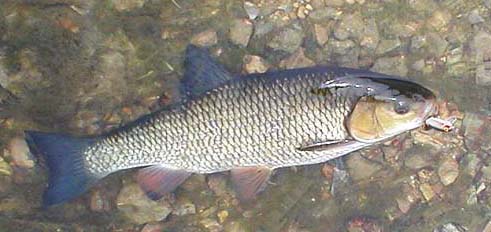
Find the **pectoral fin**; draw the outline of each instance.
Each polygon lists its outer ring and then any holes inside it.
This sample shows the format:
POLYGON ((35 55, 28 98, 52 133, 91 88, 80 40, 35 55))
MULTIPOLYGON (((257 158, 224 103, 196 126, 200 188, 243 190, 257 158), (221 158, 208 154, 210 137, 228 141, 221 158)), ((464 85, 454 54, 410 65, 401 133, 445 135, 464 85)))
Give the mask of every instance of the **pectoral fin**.
POLYGON ((333 147, 337 147, 349 144, 350 140, 327 140, 329 141, 325 141, 316 143, 308 144, 304 146, 298 148, 298 150, 303 151, 322 151, 332 149, 333 147))
POLYGON ((239 199, 243 201, 248 201, 253 199, 267 186, 267 182, 271 176, 272 170, 266 167, 239 167, 231 170, 231 178, 237 193, 239 199))
POLYGON ((164 195, 173 191, 189 177, 191 173, 181 170, 171 169, 161 166, 157 165, 139 169, 137 176, 137 180, 140 186, 147 196, 153 200, 157 200, 163 197, 164 195))

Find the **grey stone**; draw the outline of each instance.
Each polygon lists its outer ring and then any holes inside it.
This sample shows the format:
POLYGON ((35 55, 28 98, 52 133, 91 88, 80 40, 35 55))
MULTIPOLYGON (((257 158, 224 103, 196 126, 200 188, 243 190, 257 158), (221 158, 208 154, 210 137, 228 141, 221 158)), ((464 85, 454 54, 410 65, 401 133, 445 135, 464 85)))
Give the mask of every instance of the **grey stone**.
POLYGON ((276 50, 282 50, 291 53, 298 49, 300 46, 302 42, 303 38, 303 31, 299 29, 293 28, 287 28, 282 31, 274 36, 272 40, 268 43, 268 46, 276 50))
POLYGON ((260 12, 259 9, 256 4, 253 3, 248 1, 245 1, 243 6, 249 18, 249 19, 253 20, 257 18, 260 12))
POLYGON ((353 179, 353 180, 357 181, 365 179, 372 177, 375 173, 381 169, 383 167, 379 164, 374 162, 372 162, 362 157, 361 155, 357 154, 353 154, 348 157, 346 164, 350 175, 353 179))
POLYGON ((249 20, 243 19, 235 19, 233 22, 229 32, 229 37, 231 41, 235 44, 245 47, 248 45, 251 36, 253 32, 253 25, 249 20))
POLYGON ((446 186, 452 184, 457 178, 459 174, 459 166, 458 162, 454 159, 449 157, 449 158, 444 159, 440 164, 438 168, 438 174, 442 183, 446 186))
POLYGON ((379 43, 376 49, 376 54, 382 54, 393 51, 397 49, 401 46, 401 42, 399 38, 395 38, 397 39, 381 40, 379 43))
POLYGON ((476 24, 481 23, 485 21, 483 17, 480 14, 478 9, 475 9, 468 13, 468 19, 471 24, 476 24))
POLYGON ((146 0, 111 0, 111 2, 114 8, 119 11, 127 11, 132 10, 138 8, 140 8, 145 4, 146 0))
POLYGON ((454 223, 449 223, 442 225, 437 228, 432 231, 434 232, 463 232, 468 231, 466 228, 458 224, 454 223))
POLYGON ((382 57, 376 60, 375 63, 371 69, 372 71, 384 73, 391 75, 393 75, 406 76, 408 72, 408 68, 406 66, 405 62, 405 58, 401 56, 402 57, 382 57))
POLYGON ((431 162, 427 155, 423 153, 414 153, 416 154, 408 155, 407 155, 405 160, 404 162, 405 166, 411 169, 417 170, 427 166, 431 165, 431 162))
POLYGON ((364 31, 365 26, 364 23, 363 18, 358 14, 349 14, 343 16, 338 24, 334 30, 334 35, 337 39, 341 40, 345 40, 349 38, 359 38, 362 34, 364 31))
POLYGON ((295 68, 300 68, 305 67, 314 66, 315 64, 312 60, 306 57, 304 53, 304 49, 302 47, 285 59, 280 62, 279 66, 282 68, 290 69, 295 68))
POLYGON ((127 218, 135 223, 140 224, 151 222, 156 222, 160 221, 164 219, 171 213, 172 209, 169 203, 162 199, 158 201, 154 201, 148 198, 145 194, 141 189, 137 183, 130 182, 132 183, 126 183, 124 187, 121 190, 117 198, 117 206, 118 210, 122 212, 127 218))

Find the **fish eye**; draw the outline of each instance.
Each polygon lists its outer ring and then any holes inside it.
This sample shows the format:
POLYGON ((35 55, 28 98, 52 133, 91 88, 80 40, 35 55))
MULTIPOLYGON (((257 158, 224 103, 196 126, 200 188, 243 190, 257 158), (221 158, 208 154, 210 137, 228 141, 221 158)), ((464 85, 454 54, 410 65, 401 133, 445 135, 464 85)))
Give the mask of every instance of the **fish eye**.
POLYGON ((410 108, 410 107, 409 103, 405 101, 401 101, 399 100, 394 102, 394 111, 398 114, 405 114, 409 112, 410 108))

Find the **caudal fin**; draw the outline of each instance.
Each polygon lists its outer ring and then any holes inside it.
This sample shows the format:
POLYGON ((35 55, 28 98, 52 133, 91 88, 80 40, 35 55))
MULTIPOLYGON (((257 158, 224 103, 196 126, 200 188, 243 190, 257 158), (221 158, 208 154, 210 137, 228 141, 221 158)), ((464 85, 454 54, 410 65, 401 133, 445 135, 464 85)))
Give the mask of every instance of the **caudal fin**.
POLYGON ((73 199, 85 192, 98 178, 92 174, 88 172, 84 164, 83 154, 84 149, 94 142, 94 139, 86 138, 75 138, 70 136, 59 134, 30 131, 26 131, 26 140, 32 152, 42 154, 49 171, 49 175, 48 186, 45 191, 43 197, 43 206, 47 207, 73 199))

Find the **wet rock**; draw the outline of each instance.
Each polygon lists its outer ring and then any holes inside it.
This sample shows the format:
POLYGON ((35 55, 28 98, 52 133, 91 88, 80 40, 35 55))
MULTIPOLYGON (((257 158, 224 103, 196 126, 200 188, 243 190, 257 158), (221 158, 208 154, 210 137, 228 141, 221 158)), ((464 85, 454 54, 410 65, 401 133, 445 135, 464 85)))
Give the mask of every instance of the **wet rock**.
POLYGON ((333 6, 338 7, 344 5, 345 1, 343 0, 324 0, 325 4, 328 6, 333 6))
POLYGON ((444 9, 440 9, 442 10, 437 10, 433 12, 432 16, 428 19, 427 23, 435 29, 438 30, 443 30, 449 23, 452 18, 452 16, 450 12, 444 9))
POLYGON ((417 170, 430 165, 431 163, 431 157, 428 157, 428 155, 424 153, 420 152, 418 152, 418 153, 406 155, 406 158, 404 162, 405 166, 411 169, 416 170, 417 170))
POLYGON ((314 31, 316 42, 321 46, 322 46, 328 41, 330 32, 328 28, 327 27, 320 24, 314 24, 314 31))
POLYGON ((375 51, 379 42, 379 36, 378 27, 375 20, 373 19, 367 19, 369 20, 365 20, 365 24, 364 25, 362 34, 361 34, 359 39, 360 43, 360 46, 371 51, 375 51))
POLYGON ((482 231, 483 232, 491 232, 491 219, 490 222, 489 220, 482 231))
POLYGON ((302 42, 303 38, 303 31, 299 29, 291 28, 286 28, 286 29, 275 35, 271 41, 266 45, 271 48, 277 50, 282 50, 291 53, 298 49, 300 46, 302 42))
POLYGON ((111 0, 111 4, 112 3, 114 8, 119 11, 127 11, 132 10, 138 8, 140 8, 145 4, 146 0, 111 0))
POLYGON ((491 129, 489 125, 491 124, 491 118, 486 116, 472 113, 465 113, 465 116, 463 120, 464 137, 465 141, 465 145, 468 150, 472 152, 476 152, 484 148, 488 148, 488 139, 491 135, 491 129))
POLYGON ((343 16, 338 24, 334 30, 333 34, 337 39, 341 40, 345 40, 349 38, 353 38, 356 39, 360 37, 364 31, 364 22, 362 17, 358 14, 348 14, 343 16))
POLYGON ((353 41, 349 40, 340 41, 333 39, 329 39, 326 48, 327 49, 326 53, 330 55, 330 58, 338 63, 338 65, 343 66, 357 68, 359 65, 358 59, 360 52, 360 50, 353 41))
POLYGON ((473 178, 474 178, 481 167, 482 165, 482 163, 480 159, 477 154, 473 153, 468 153, 464 158, 464 162, 466 165, 464 171, 465 169, 465 172, 473 178))
POLYGON ((443 225, 442 225, 437 228, 432 231, 434 232, 464 232, 469 230, 459 224, 453 223, 448 223, 443 225))
POLYGON ((32 155, 30 152, 29 148, 24 138, 22 137, 15 137, 9 141, 7 146, 5 150, 4 151, 4 155, 7 159, 11 160, 12 165, 20 168, 29 169, 33 168, 35 163, 34 162, 32 155))
POLYGON ((375 52, 377 53, 375 54, 382 54, 390 52, 400 48, 401 44, 401 42, 399 38, 395 38, 397 39, 383 40, 381 40, 378 45, 375 52))
POLYGON ((471 24, 476 24, 481 23, 485 21, 483 17, 480 14, 478 9, 473 9, 468 15, 468 19, 471 24))
POLYGON ((320 7, 316 9, 311 13, 310 12, 309 19, 311 20, 318 23, 322 23, 325 22, 330 19, 334 19, 336 20, 340 18, 343 14, 343 12, 333 7, 320 7))
POLYGON ((476 73, 476 83, 480 85, 484 85, 486 86, 491 85, 491 34, 483 31, 479 31, 472 40, 471 45, 471 54, 475 61, 477 66, 476 73))
POLYGON ((253 25, 249 20, 243 19, 235 19, 233 22, 229 32, 229 37, 232 42, 237 45, 244 46, 242 47, 247 47, 248 44, 251 36, 253 32, 253 25))
POLYGON ((232 221, 228 223, 227 223, 224 228, 224 231, 229 232, 245 232, 254 231, 249 228, 248 228, 244 222, 240 221, 232 221))
POLYGON ((280 62, 279 67, 287 69, 299 68, 313 66, 315 65, 315 62, 305 56, 303 47, 298 49, 298 50, 285 59, 280 62))
POLYGON ((207 47, 215 45, 218 41, 217 33, 216 31, 212 29, 208 29, 193 36, 191 39, 190 43, 196 45, 196 46, 207 47))
POLYGON ((222 210, 218 212, 217 215, 219 223, 223 224, 227 219, 229 215, 229 212, 226 210, 222 210))
POLYGON ((243 6, 249 18, 249 19, 253 20, 257 18, 260 12, 260 11, 257 5, 249 1, 245 1, 243 6))
POLYGON ((13 175, 12 174, 12 169, 8 163, 3 159, 4 158, 0 156, 0 175, 7 176, 13 175))
POLYGON ((90 198, 89 206, 91 211, 96 212, 106 212, 111 210, 112 208, 111 202, 109 200, 108 196, 104 194, 104 192, 98 189, 96 189, 91 193, 90 198))
POLYGON ((400 211, 405 214, 415 205, 422 200, 422 196, 419 190, 412 185, 407 184, 403 184, 401 196, 396 199, 397 204, 400 211))
POLYGON ((5 214, 20 214, 20 215, 32 213, 34 207, 39 207, 39 206, 32 204, 34 203, 28 202, 21 194, 20 197, 9 197, 0 199, 0 213, 5 214))
POLYGON ((267 71, 270 67, 270 66, 262 57, 253 55, 245 55, 243 59, 243 70, 247 73, 249 74, 254 73, 263 73, 267 71))
POLYGON ((434 198, 436 194, 432 186, 428 183, 424 183, 419 186, 419 190, 421 191, 422 195, 426 201, 430 201, 434 198))
POLYGON ((402 55, 401 57, 382 57, 376 60, 374 65, 373 66, 370 70, 372 71, 379 72, 387 74, 392 75, 406 76, 408 72, 408 68, 407 68, 405 63, 405 59, 402 55))
POLYGON ((364 158, 358 154, 354 155, 350 155, 347 160, 346 164, 351 177, 352 177, 354 181, 357 181, 373 177, 374 174, 382 168, 380 164, 372 162, 364 158))
POLYGON ((200 222, 201 226, 208 230, 208 231, 213 232, 218 232, 223 230, 223 226, 219 224, 217 220, 209 218, 205 218, 207 219, 202 219, 200 222))
POLYGON ((145 225, 140 232, 159 232, 164 231, 165 227, 164 223, 149 223, 145 225))
POLYGON ((483 166, 481 169, 482 177, 481 177, 484 181, 491 182, 491 166, 483 166))
POLYGON ((440 164, 438 168, 438 174, 442 183, 446 186, 451 184, 455 181, 459 174, 459 166, 458 162, 454 159, 450 157, 445 159, 440 163, 440 164))
POLYGON ((350 232, 382 232, 382 226, 378 225, 376 221, 368 218, 366 217, 357 217, 352 219, 348 222, 347 231, 350 232))
POLYGON ((196 212, 196 207, 189 199, 185 198, 186 199, 179 199, 175 204, 172 214, 180 216, 195 214, 196 212))
POLYGON ((127 183, 121 190, 117 198, 117 207, 128 219, 137 224, 141 224, 151 222, 155 222, 160 221, 164 219, 171 213, 172 209, 169 203, 162 199, 158 201, 153 201, 146 196, 137 183, 127 183))

